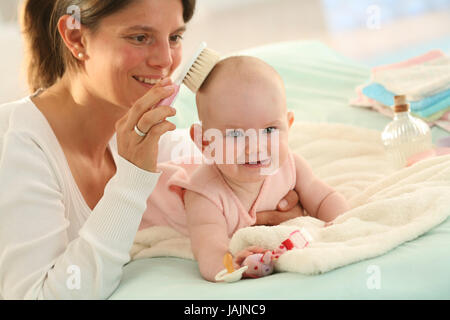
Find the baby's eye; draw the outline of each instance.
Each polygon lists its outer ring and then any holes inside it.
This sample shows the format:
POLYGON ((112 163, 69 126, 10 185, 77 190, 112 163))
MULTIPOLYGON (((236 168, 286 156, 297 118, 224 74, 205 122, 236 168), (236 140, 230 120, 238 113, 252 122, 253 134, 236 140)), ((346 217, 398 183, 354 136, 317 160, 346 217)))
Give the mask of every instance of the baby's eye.
POLYGON ((264 129, 263 128, 263 133, 270 134, 268 133, 272 133, 278 129, 275 127, 269 127, 264 129))
POLYGON ((229 137, 237 138, 238 137, 242 137, 244 136, 244 132, 243 134, 242 130, 232 129, 227 129, 226 132, 226 136, 229 137))

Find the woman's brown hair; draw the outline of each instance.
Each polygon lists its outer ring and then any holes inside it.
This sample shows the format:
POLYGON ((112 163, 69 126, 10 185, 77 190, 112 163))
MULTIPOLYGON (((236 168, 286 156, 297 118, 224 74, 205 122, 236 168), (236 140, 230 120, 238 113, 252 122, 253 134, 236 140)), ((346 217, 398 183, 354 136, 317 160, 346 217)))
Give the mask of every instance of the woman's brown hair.
MULTIPOLYGON (((79 15, 82 25, 92 32, 95 32, 101 20, 106 17, 121 10, 131 4, 134 0, 26 0, 23 7, 22 20, 22 31, 24 34, 27 51, 26 58, 27 76, 29 88, 33 92, 40 88, 47 88, 54 84, 65 72, 70 67, 76 67, 77 62, 65 46, 62 39, 59 34, 57 24, 60 17, 66 14, 69 6, 77 6, 80 10, 79 15)), ((196 0, 181 0, 183 7, 183 18, 186 23, 192 18, 195 8, 196 0)))

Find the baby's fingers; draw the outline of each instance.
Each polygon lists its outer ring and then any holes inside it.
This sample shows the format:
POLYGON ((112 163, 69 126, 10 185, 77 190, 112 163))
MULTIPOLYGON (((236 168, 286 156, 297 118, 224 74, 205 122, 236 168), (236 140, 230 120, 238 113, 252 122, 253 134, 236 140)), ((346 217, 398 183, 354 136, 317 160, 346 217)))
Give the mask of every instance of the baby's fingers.
POLYGON ((253 254, 259 253, 263 253, 267 251, 267 249, 262 248, 255 246, 251 246, 237 253, 236 257, 235 258, 235 262, 240 266, 241 266, 244 260, 249 256, 253 254))

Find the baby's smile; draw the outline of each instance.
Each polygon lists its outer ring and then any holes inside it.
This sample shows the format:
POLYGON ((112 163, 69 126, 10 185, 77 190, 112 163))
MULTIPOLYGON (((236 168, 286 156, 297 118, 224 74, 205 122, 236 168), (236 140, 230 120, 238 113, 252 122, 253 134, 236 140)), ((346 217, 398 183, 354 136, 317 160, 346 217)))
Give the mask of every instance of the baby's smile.
POLYGON ((244 164, 240 164, 243 166, 247 168, 260 168, 269 166, 271 162, 271 158, 267 158, 267 159, 255 161, 249 162, 245 162, 244 164))

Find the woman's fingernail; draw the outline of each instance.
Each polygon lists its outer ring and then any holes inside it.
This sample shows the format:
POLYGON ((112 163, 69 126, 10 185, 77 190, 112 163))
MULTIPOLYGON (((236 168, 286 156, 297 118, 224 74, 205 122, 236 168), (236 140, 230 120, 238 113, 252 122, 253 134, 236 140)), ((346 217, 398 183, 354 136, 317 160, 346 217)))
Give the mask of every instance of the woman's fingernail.
POLYGON ((170 77, 168 77, 163 79, 158 83, 162 86, 164 86, 169 84, 170 82, 171 84, 171 80, 170 77))
POLYGON ((284 199, 282 200, 281 200, 279 204, 280 208, 286 208, 288 204, 288 201, 284 199))
POLYGON ((169 91, 173 91, 175 89, 173 85, 167 85, 163 87, 164 90, 169 91))

